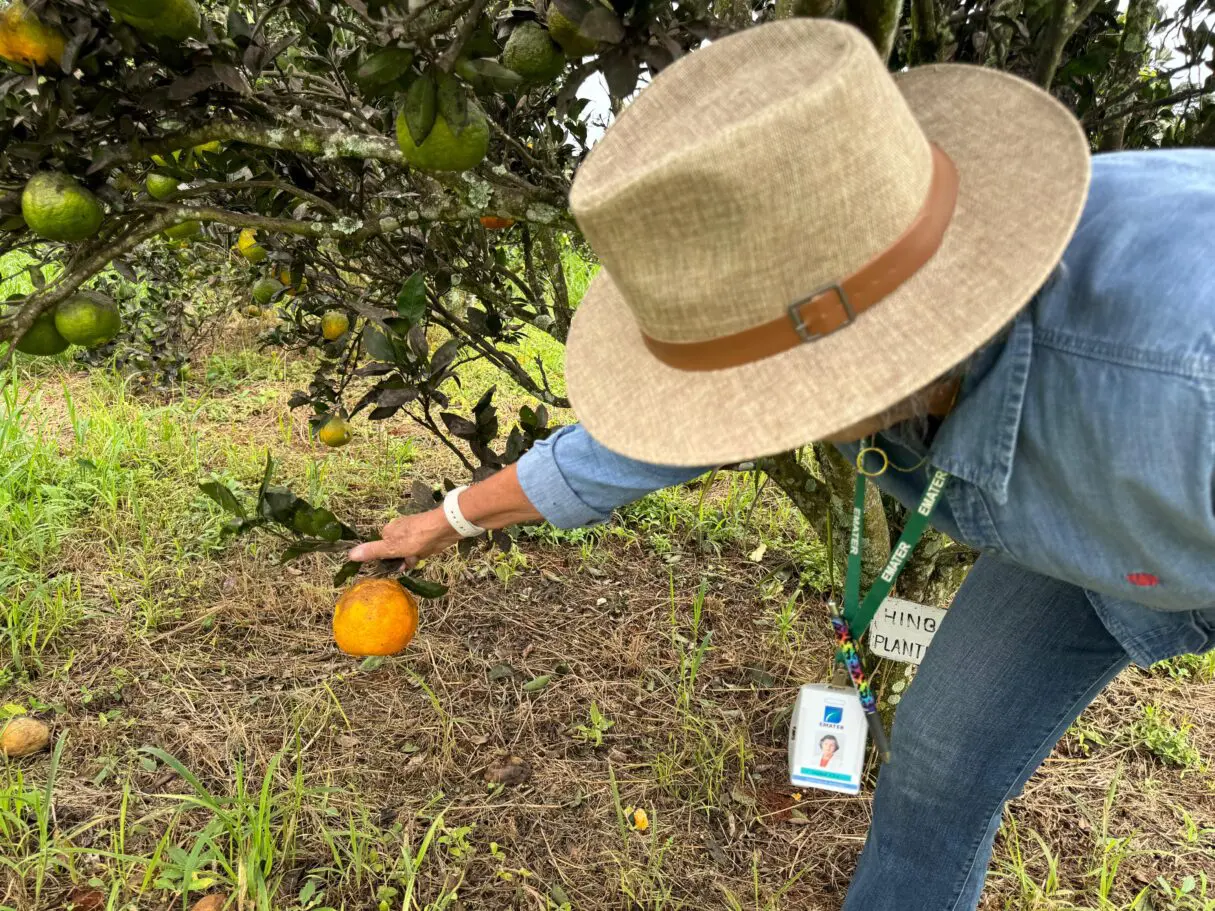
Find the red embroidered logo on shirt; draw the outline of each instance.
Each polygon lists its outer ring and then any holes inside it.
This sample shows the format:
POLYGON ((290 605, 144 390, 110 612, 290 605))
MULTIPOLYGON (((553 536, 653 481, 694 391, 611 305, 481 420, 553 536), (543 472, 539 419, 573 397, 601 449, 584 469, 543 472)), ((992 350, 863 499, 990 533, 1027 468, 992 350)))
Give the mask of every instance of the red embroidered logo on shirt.
POLYGON ((1160 579, 1155 575, 1150 573, 1140 572, 1127 573, 1126 579, 1133 585, 1144 587, 1153 587, 1159 585, 1160 579))

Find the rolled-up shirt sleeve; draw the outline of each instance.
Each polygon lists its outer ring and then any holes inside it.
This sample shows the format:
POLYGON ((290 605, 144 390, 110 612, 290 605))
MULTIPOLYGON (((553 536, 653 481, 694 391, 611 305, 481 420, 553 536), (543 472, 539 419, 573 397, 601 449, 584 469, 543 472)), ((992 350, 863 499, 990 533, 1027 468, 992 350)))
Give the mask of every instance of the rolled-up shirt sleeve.
POLYGON ((544 440, 537 442, 518 462, 518 479, 526 497, 548 522, 560 528, 575 528, 603 523, 609 519, 614 509, 635 501, 654 491, 691 480, 709 471, 710 467, 695 468, 662 466, 634 460, 613 452, 595 441, 580 424, 562 427, 544 440))

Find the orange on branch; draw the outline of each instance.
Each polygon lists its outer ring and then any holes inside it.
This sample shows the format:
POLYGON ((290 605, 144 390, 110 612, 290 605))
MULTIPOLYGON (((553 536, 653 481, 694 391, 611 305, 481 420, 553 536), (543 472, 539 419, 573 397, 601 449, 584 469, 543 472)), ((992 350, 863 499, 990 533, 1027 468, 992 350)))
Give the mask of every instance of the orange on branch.
POLYGON ((317 435, 320 442, 331 448, 339 448, 349 443, 353 436, 352 428, 349 422, 338 416, 331 416, 318 428, 317 435))
POLYGON ((339 338, 349 330, 350 320, 346 313, 338 310, 330 310, 323 315, 321 323, 322 337, 328 341, 333 341, 339 338))
POLYGON ((489 230, 497 230, 509 228, 515 224, 515 220, 512 217, 487 215, 480 218, 480 224, 485 228, 489 230))
POLYGON ((336 644, 346 653, 357 656, 396 654, 404 649, 412 639, 417 629, 419 617, 417 602, 409 592, 394 579, 374 578, 358 582, 344 593, 338 601, 333 616, 333 631, 336 644))

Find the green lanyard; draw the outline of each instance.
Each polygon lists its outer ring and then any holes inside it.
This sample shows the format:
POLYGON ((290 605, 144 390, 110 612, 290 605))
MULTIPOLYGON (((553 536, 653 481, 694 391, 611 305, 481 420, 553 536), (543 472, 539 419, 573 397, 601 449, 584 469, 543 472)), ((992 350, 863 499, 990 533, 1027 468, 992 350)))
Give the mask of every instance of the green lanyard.
POLYGON ((861 549, 865 492, 865 475, 858 472, 856 479, 851 533, 848 555, 844 597, 844 619, 854 640, 859 640, 889 593, 911 554, 923 535, 931 515, 949 478, 946 472, 937 470, 932 473, 927 487, 916 510, 909 515, 903 531, 885 566, 862 601, 860 597, 861 549))

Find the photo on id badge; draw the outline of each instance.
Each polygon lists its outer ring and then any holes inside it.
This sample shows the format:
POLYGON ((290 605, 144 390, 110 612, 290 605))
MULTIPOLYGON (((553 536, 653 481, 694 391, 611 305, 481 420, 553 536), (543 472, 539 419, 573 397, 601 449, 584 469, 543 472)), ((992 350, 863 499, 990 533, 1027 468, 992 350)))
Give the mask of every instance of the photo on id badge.
POLYGON ((789 746, 790 780, 793 785, 854 793, 859 791, 867 731, 862 711, 854 691, 831 686, 810 684, 801 688, 795 706, 789 746))

